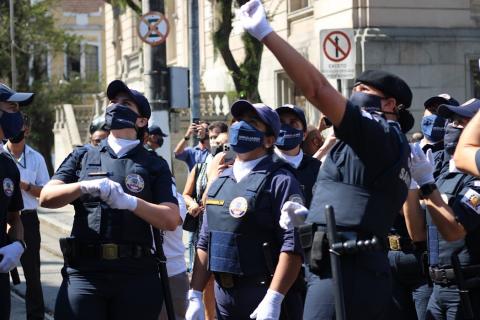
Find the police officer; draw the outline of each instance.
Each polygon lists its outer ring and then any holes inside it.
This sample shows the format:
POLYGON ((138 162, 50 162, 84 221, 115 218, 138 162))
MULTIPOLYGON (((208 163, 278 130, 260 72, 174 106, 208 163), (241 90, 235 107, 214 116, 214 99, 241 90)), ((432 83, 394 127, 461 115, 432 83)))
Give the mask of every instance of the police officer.
POLYGON ((457 147, 455 151, 454 158, 456 166, 461 170, 472 175, 479 177, 480 175, 480 113, 477 113, 472 119, 469 123, 467 127, 463 131, 457 147))
POLYGON ((92 121, 89 128, 90 136, 90 143, 92 146, 96 146, 100 145, 101 141, 105 139, 106 139, 109 134, 109 130, 107 126, 105 124, 105 120, 103 116, 99 116, 92 121))
MULTIPOLYGON (((428 245, 430 272, 430 276, 434 284, 433 293, 428 303, 426 319, 480 319, 480 248, 478 244, 480 240, 480 182, 476 177, 460 172, 455 166, 455 162, 452 158, 449 163, 449 170, 442 172, 435 182, 433 175, 434 169, 434 163, 430 154, 426 157, 418 145, 413 145, 412 150, 412 163, 411 168, 412 176, 420 187, 420 192, 426 202, 428 213, 428 245)), ((445 132, 445 150, 451 156, 454 152, 462 130, 480 108, 480 100, 472 99, 459 106, 441 105, 438 111, 440 115, 450 120, 445 132)))
POLYGON ((146 144, 150 150, 156 151, 156 149, 161 148, 164 142, 164 138, 169 136, 167 134, 163 133, 163 132, 160 127, 156 125, 153 125, 148 128, 148 138, 146 142, 146 144))
POLYGON ((297 178, 301 185, 305 198, 305 206, 309 208, 312 197, 312 190, 320 168, 321 162, 317 159, 303 153, 301 146, 306 137, 306 131, 307 127, 305 115, 301 108, 288 104, 275 109, 280 118, 281 126, 279 135, 275 144, 276 146, 275 152, 277 156, 291 164, 296 170, 297 178))
MULTIPOLYGON (((310 236, 316 229, 312 247, 316 250, 309 249, 310 243, 305 244, 310 253, 309 266, 318 276, 310 276, 304 313, 304 319, 332 319, 334 315, 333 286, 328 263, 325 258, 328 254, 321 250, 325 232, 324 205, 331 204, 335 210, 338 230, 343 231, 342 236, 357 240, 370 238, 374 235, 383 240, 405 200, 410 182, 408 165, 409 145, 402 131, 407 131, 413 123, 413 117, 406 109, 411 105, 412 93, 407 84, 397 76, 383 71, 366 71, 358 77, 351 98, 347 100, 331 86, 328 80, 300 54, 272 30, 266 18, 264 9, 260 0, 251 0, 240 8, 240 20, 247 31, 265 44, 276 57, 290 77, 310 102, 320 110, 334 125, 337 142, 328 155, 320 170, 307 220, 311 224, 310 236)), ((347 319, 378 319, 385 315, 391 298, 391 283, 388 259, 385 251, 374 251, 341 257, 347 319)))
POLYGON ((420 145, 425 152, 428 150, 432 150, 432 154, 435 161, 435 168, 434 177, 436 178, 446 166, 448 167, 448 163, 450 159, 450 155, 444 151, 444 139, 446 119, 438 114, 438 109, 440 105, 445 104, 453 106, 458 106, 459 102, 447 93, 443 93, 436 96, 431 97, 424 102, 425 111, 421 123, 421 128, 424 138, 420 141, 420 145))
POLYGON ((189 304, 186 319, 203 319, 202 291, 212 272, 215 278, 215 293, 218 319, 279 319, 280 313, 287 315, 289 319, 302 319, 301 301, 299 293, 294 287, 289 291, 296 279, 302 262, 301 251, 295 230, 291 228, 284 230, 279 226, 280 212, 293 203, 299 205, 303 203, 302 191, 288 164, 280 160, 274 161, 271 153, 280 129, 280 122, 277 113, 264 104, 252 104, 244 100, 239 100, 232 105, 231 112, 235 121, 230 130, 230 145, 237 155, 232 168, 225 169, 207 190, 206 213, 198 245, 189 294, 189 304))
POLYGON ((2 139, 8 139, 16 137, 21 131, 23 127, 23 117, 19 110, 19 106, 23 106, 32 102, 34 93, 22 93, 16 92, 0 82, 0 197, 0 311, 0 320, 8 320, 10 317, 10 293, 9 272, 19 264, 20 258, 26 247, 23 237, 23 228, 20 217, 20 210, 23 209, 23 201, 20 186, 20 175, 14 160, 4 151, 2 139), (9 229, 7 234, 7 225, 8 223, 9 229))
POLYGON ((56 302, 55 315, 56 319, 157 319, 160 312, 162 297, 157 261, 152 254, 152 226, 159 229, 174 230, 180 222, 175 186, 167 166, 144 148, 141 142, 151 111, 147 99, 137 91, 129 89, 122 81, 115 80, 107 87, 107 95, 111 102, 106 111, 106 123, 111 132, 107 139, 97 148, 78 147, 66 158, 50 181, 41 192, 40 203, 43 207, 56 208, 72 203, 75 209, 75 214, 71 237, 61 239, 60 243, 65 262, 62 272, 63 280, 56 302))

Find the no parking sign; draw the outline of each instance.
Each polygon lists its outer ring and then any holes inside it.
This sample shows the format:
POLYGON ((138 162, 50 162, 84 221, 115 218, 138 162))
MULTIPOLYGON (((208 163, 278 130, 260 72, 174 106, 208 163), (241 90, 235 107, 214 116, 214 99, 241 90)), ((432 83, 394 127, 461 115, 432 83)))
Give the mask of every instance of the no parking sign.
POLYGON ((355 53, 354 34, 352 29, 331 29, 327 30, 322 30, 320 34, 321 54, 321 71, 327 78, 338 79, 351 79, 355 77, 355 53))
POLYGON ((155 46, 159 45, 165 42, 169 32, 169 24, 167 19, 161 12, 151 11, 141 16, 138 27, 138 33, 141 39, 148 44, 155 46))

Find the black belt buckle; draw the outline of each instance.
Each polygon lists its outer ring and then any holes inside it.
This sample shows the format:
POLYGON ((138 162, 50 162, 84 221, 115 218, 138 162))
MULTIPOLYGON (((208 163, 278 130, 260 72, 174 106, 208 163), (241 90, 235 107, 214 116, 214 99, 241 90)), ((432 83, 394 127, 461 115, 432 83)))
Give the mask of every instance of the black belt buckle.
POLYGON ((401 236, 396 234, 392 234, 388 236, 389 246, 390 250, 395 251, 400 251, 402 250, 401 241, 400 243, 401 236))
POLYGON ((430 274, 431 278, 434 283, 444 285, 448 285, 450 282, 447 276, 447 271, 444 269, 435 269, 431 268, 430 270, 430 274))
POLYGON ((217 279, 221 287, 225 289, 229 289, 234 287, 234 282, 233 275, 228 273, 219 273, 217 277, 217 279))
POLYGON ((101 245, 102 251, 102 258, 106 260, 111 260, 118 259, 118 244, 108 243, 107 244, 103 244, 101 245))

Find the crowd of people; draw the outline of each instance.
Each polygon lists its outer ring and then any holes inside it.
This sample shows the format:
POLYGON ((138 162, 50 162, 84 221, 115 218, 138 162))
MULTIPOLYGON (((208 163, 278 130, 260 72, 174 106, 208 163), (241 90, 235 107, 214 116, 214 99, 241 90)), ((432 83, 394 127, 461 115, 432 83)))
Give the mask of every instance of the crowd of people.
POLYGON ((40 278, 38 205, 52 209, 73 204, 75 213, 71 236, 59 240, 64 259, 63 278, 55 306, 55 319, 170 319, 164 301, 172 301, 176 319, 333 319, 341 313, 348 319, 480 319, 480 102, 474 98, 461 104, 448 93, 436 94, 425 101, 420 133, 405 137, 415 124, 409 109, 414 95, 406 82, 395 74, 379 70, 366 70, 357 77, 350 98, 343 97, 317 69, 271 29, 260 0, 251 0, 240 8, 240 20, 247 31, 271 51, 292 80, 322 115, 317 127, 309 126, 303 109, 290 103, 273 108, 262 103, 239 100, 231 104, 232 123, 194 119, 172 154, 187 165, 189 173, 184 190, 180 194, 166 160, 155 153, 167 135, 156 125, 147 126, 152 112, 147 98, 118 79, 108 84, 107 95, 110 102, 104 118, 91 124, 91 143, 75 148, 50 179, 42 156, 24 142, 29 133, 29 119, 18 108, 33 101, 33 93, 18 93, 0 84, 0 138, 8 141, 0 147, 1 210, 0 215, 0 319, 8 319, 10 310, 9 275, 21 261, 27 284, 27 319, 43 319, 44 308, 40 278), (333 252, 324 209, 327 205, 334 209, 338 239, 351 249, 333 252), (166 293, 158 272, 165 255, 170 291, 166 293), (330 252, 340 255, 338 270, 331 270, 330 252), (337 290, 342 285, 344 309, 339 310, 337 290), (333 278, 334 271, 340 272, 343 282, 333 278), (183 244, 183 233, 188 232, 188 245, 183 244), (191 148, 187 145, 193 140, 199 142, 191 148), (359 248, 375 240, 366 250, 359 248))

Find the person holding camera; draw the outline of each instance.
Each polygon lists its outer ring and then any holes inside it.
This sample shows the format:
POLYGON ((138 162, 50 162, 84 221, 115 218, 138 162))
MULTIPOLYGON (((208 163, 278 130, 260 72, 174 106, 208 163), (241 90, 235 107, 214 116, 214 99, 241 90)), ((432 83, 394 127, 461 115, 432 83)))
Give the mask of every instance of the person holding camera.
POLYGON ((10 139, 19 135, 23 127, 23 117, 18 107, 27 105, 32 102, 34 94, 16 92, 8 87, 4 84, 0 83, 0 197, 0 320, 8 320, 10 317, 10 310, 11 306, 10 297, 10 289, 9 272, 13 270, 20 262, 21 257, 26 248, 24 240, 24 233, 20 213, 24 206, 20 185, 20 174, 15 162, 8 153, 4 151, 2 139, 10 139))

